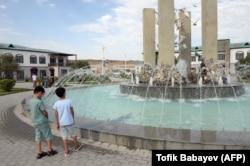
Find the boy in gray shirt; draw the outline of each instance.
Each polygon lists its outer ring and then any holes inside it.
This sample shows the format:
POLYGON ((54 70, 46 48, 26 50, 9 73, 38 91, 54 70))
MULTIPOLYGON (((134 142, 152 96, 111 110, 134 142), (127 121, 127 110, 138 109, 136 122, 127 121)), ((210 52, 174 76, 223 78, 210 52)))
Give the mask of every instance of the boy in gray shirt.
POLYGON ((32 99, 30 101, 30 111, 31 117, 35 130, 35 138, 37 150, 37 157, 35 158, 39 159, 47 155, 48 156, 52 156, 58 153, 54 150, 52 148, 52 141, 53 137, 51 131, 51 130, 48 119, 48 112, 45 110, 44 105, 41 99, 43 96, 45 92, 44 88, 40 86, 36 86, 34 90, 34 94, 32 99), (46 139, 48 148, 48 152, 47 153, 42 151, 41 144, 42 137, 43 135, 46 139))

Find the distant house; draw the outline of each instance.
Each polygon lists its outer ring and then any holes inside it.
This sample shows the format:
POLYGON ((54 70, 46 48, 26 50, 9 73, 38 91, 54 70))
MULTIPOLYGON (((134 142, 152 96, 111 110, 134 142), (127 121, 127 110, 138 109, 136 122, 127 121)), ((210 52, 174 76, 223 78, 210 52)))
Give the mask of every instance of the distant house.
POLYGON ((42 49, 31 48, 23 46, 10 44, 0 43, 0 55, 8 54, 12 54, 14 56, 20 67, 18 71, 13 73, 13 75, 14 79, 19 80, 23 80, 26 78, 30 78, 33 73, 34 73, 39 77, 43 77, 45 74, 50 77, 50 76, 59 77, 64 75, 68 73, 71 69, 71 64, 68 58, 70 56, 75 56, 75 59, 77 59, 77 55, 75 54, 71 54, 54 51, 42 49))
MULTIPOLYGON (((235 65, 238 61, 239 59, 244 58, 249 54, 250 56, 250 44, 249 42, 235 43, 230 43, 230 40, 228 39, 224 39, 222 40, 218 40, 218 50, 217 57, 219 57, 215 60, 214 61, 215 63, 220 64, 225 67, 227 71, 228 71, 232 74, 235 74, 235 65)), ((191 67, 196 70, 199 70, 202 58, 202 48, 201 46, 191 47, 191 57, 192 55, 191 67)), ((180 52, 176 51, 175 54, 176 57, 178 57, 180 52)))

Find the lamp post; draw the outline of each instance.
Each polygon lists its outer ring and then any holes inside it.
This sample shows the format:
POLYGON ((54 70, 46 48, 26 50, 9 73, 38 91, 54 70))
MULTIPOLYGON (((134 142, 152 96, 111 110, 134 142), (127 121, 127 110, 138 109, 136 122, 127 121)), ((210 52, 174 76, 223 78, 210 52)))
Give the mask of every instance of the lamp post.
POLYGON ((125 57, 125 74, 126 72, 126 54, 124 55, 125 57))
POLYGON ((102 76, 104 73, 104 68, 103 70, 104 64, 104 60, 103 62, 104 58, 104 49, 107 48, 103 46, 102 49, 102 76))

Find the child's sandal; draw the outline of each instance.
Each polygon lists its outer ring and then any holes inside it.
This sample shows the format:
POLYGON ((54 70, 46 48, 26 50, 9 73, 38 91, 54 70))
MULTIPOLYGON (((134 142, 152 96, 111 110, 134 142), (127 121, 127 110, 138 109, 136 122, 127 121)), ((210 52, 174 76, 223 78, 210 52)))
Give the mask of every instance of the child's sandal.
POLYGON ((52 150, 47 152, 47 156, 53 156, 57 154, 58 152, 52 149, 50 149, 52 150))
POLYGON ((45 152, 40 153, 42 154, 37 154, 36 158, 39 159, 40 159, 48 154, 45 152))
POLYGON ((64 153, 64 156, 67 157, 69 156, 69 151, 68 151, 64 153))

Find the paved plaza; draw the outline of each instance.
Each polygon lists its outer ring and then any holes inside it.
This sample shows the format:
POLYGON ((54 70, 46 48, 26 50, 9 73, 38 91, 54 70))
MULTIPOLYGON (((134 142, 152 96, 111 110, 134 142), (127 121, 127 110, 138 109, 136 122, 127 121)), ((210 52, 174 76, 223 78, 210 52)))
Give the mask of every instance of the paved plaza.
MULTIPOLYGON (((139 149, 129 149, 125 147, 116 145, 98 142, 94 142, 89 140, 79 139, 84 145, 83 149, 78 152, 71 152, 69 157, 64 157, 64 153, 62 141, 60 137, 58 137, 58 131, 53 131, 54 135, 53 148, 59 152, 57 155, 50 157, 45 157, 41 159, 37 160, 36 157, 36 148, 34 140, 34 129, 29 123, 24 121, 26 119, 21 117, 14 109, 16 105, 20 104, 24 98, 32 95, 32 91, 31 91, 21 93, 3 96, 0 96, 0 163, 1 166, 44 166, 48 165, 53 166, 70 166, 78 165, 91 166, 105 165, 112 166, 122 166, 120 165, 128 166, 139 165, 137 166, 146 165, 151 165, 151 151, 139 149)), ((27 83, 17 83, 15 87, 31 88, 33 84, 27 83)), ((44 151, 46 151, 46 145, 45 140, 42 145, 44 151)), ((68 143, 71 147, 73 146, 72 142, 68 143)))

